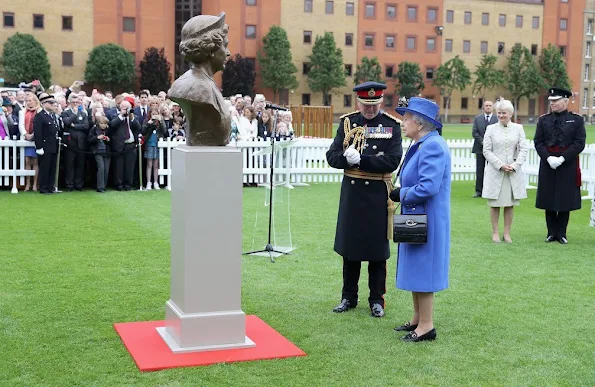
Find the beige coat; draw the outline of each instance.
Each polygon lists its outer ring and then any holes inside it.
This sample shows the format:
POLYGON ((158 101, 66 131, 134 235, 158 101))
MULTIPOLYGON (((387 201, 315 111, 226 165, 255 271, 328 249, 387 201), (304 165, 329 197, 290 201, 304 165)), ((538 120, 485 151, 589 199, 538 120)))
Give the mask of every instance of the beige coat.
POLYGON ((484 181, 482 197, 489 199, 497 199, 500 193, 503 180, 505 173, 509 173, 514 199, 523 199, 527 197, 524 177, 521 167, 526 159, 528 151, 528 146, 524 130, 522 125, 510 122, 505 128, 500 122, 487 126, 484 138, 483 149, 483 153, 487 163, 484 174, 484 181), (512 166, 515 172, 504 172, 499 169, 503 166, 508 164, 512 166))

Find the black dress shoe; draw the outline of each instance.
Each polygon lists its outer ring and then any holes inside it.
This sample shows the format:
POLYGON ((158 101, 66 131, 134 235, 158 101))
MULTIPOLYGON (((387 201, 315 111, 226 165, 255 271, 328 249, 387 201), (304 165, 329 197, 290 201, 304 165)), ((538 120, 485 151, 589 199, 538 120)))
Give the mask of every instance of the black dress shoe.
POLYGON ((400 326, 395 327, 394 330, 398 332, 401 331, 414 331, 417 327, 418 326, 417 324, 413 325, 409 322, 406 323, 400 326))
POLYGON ((474 198, 481 198, 482 196, 481 194, 477 193, 471 197, 474 198))
POLYGON ((560 237, 558 240, 558 241, 560 244, 564 244, 564 245, 568 243, 568 241, 566 237, 560 237))
POLYGON ((400 339, 403 341, 408 342, 412 342, 431 341, 435 340, 437 335, 436 333, 436 329, 434 327, 433 329, 426 333, 420 336, 419 336, 414 332, 416 331, 411 331, 405 336, 400 339))
POLYGON ((557 240, 559 239, 555 237, 550 235, 551 236, 547 236, 547 238, 545 240, 546 243, 549 243, 557 240))
POLYGON ((376 317, 382 317, 385 315, 383 306, 381 304, 375 303, 371 306, 371 316, 376 317))
POLYGON ((333 312, 338 313, 342 313, 347 311, 356 307, 357 304, 353 303, 346 299, 343 299, 340 304, 333 309, 333 312))
POLYGON ((74 188, 73 187, 69 187, 65 190, 68 192, 73 192, 74 190, 74 188))

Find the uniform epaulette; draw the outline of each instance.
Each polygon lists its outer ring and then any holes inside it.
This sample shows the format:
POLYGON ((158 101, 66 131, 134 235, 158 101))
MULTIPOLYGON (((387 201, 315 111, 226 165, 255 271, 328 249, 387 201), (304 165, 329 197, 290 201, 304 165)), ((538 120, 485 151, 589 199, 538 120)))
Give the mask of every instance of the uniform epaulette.
POLYGON ((357 110, 349 113, 344 114, 338 118, 342 119, 348 116, 349 116, 360 113, 360 112, 361 111, 357 110))
POLYGON ((402 124, 402 121, 399 119, 390 114, 385 111, 381 112, 386 116, 395 121, 399 124, 402 124))

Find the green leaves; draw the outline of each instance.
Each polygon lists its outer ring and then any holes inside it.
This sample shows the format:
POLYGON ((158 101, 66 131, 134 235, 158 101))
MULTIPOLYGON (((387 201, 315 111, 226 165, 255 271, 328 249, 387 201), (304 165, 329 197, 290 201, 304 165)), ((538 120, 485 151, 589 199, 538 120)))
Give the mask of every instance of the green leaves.
POLYGON ((377 57, 369 58, 365 56, 362 59, 361 64, 356 65, 356 71, 354 74, 354 84, 357 85, 363 82, 372 81, 384 83, 384 79, 382 77, 382 70, 381 66, 378 61, 377 57))
POLYGON ((568 76, 566 64, 565 63, 560 52, 559 48, 550 43, 547 47, 543 49, 539 58, 539 68, 547 88, 552 87, 556 87, 563 88, 567 90, 571 90, 571 82, 568 76))
POLYGON ((454 90, 458 90, 463 91, 467 86, 471 84, 471 75, 470 71, 462 60, 461 60, 458 55, 439 66, 436 72, 436 76, 432 84, 444 90, 440 92, 442 93, 446 99, 445 121, 448 121, 448 109, 450 102, 450 98, 454 90))
POLYGON ((394 77, 397 80, 398 86, 397 94, 401 97, 409 98, 413 96, 416 96, 425 88, 423 75, 420 70, 419 63, 404 61, 399 64, 397 72, 394 77))
POLYGON ((332 34, 326 31, 324 36, 317 36, 315 42, 312 53, 309 57, 310 63, 310 71, 308 75, 308 84, 311 90, 315 92, 322 92, 325 98, 325 102, 328 102, 327 95, 332 89, 344 86, 346 85, 345 78, 342 55, 342 51, 336 47, 336 43, 332 34))
POLYGON ((222 76, 222 92, 223 96, 228 97, 237 94, 254 96, 255 71, 253 62, 252 62, 238 54, 236 54, 233 58, 227 61, 222 76))
POLYGON ((151 47, 146 49, 144 56, 139 65, 140 69, 140 88, 150 90, 152 94, 156 94, 160 91, 167 91, 171 85, 171 75, 170 73, 171 65, 168 61, 165 55, 164 48, 158 49, 155 47, 151 47))
POLYGON ((51 75, 50 66, 46 50, 32 35, 26 34, 16 33, 5 42, 1 60, 4 70, 6 80, 8 83, 17 84, 21 82, 30 82, 37 79, 47 88, 51 82, 51 75))
POLYGON ((541 89, 548 87, 540 73, 539 69, 528 48, 516 43, 512 49, 506 65, 505 73, 506 77, 506 86, 513 99, 515 107, 515 121, 517 116, 518 106, 520 99, 524 97, 529 97, 533 95, 538 94, 541 89))
POLYGON ((275 100, 279 90, 296 88, 299 84, 295 75, 298 68, 293 64, 289 41, 285 30, 278 26, 272 26, 267 34, 263 39, 263 46, 262 51, 257 54, 260 67, 260 72, 264 86, 273 90, 275 100))
POLYGON ((505 83, 504 71, 496 68, 496 63, 498 58, 495 55, 487 54, 481 58, 481 62, 476 67, 474 74, 476 78, 473 84, 472 92, 482 97, 484 96, 486 91, 489 91, 505 83))
POLYGON ((133 55, 120 46, 112 43, 97 46, 90 52, 85 71, 85 78, 87 82, 98 84, 115 92, 128 89, 132 86, 135 80, 135 64, 133 55))

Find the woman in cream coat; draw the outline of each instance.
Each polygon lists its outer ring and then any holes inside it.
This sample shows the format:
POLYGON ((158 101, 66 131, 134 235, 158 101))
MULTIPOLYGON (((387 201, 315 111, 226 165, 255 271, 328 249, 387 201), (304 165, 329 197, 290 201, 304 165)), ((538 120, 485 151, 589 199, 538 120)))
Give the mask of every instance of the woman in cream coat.
POLYGON ((500 242, 498 226, 500 207, 504 207, 504 225, 503 240, 508 243, 512 242, 510 232, 514 213, 513 206, 519 205, 520 200, 527 197, 524 177, 521 168, 527 157, 528 148, 523 126, 510 121, 515 108, 510 101, 501 99, 495 106, 498 119, 498 123, 490 125, 486 128, 483 146, 483 153, 487 161, 484 176, 484 183, 482 197, 486 198, 490 207, 492 228, 492 240, 496 243, 500 242))

